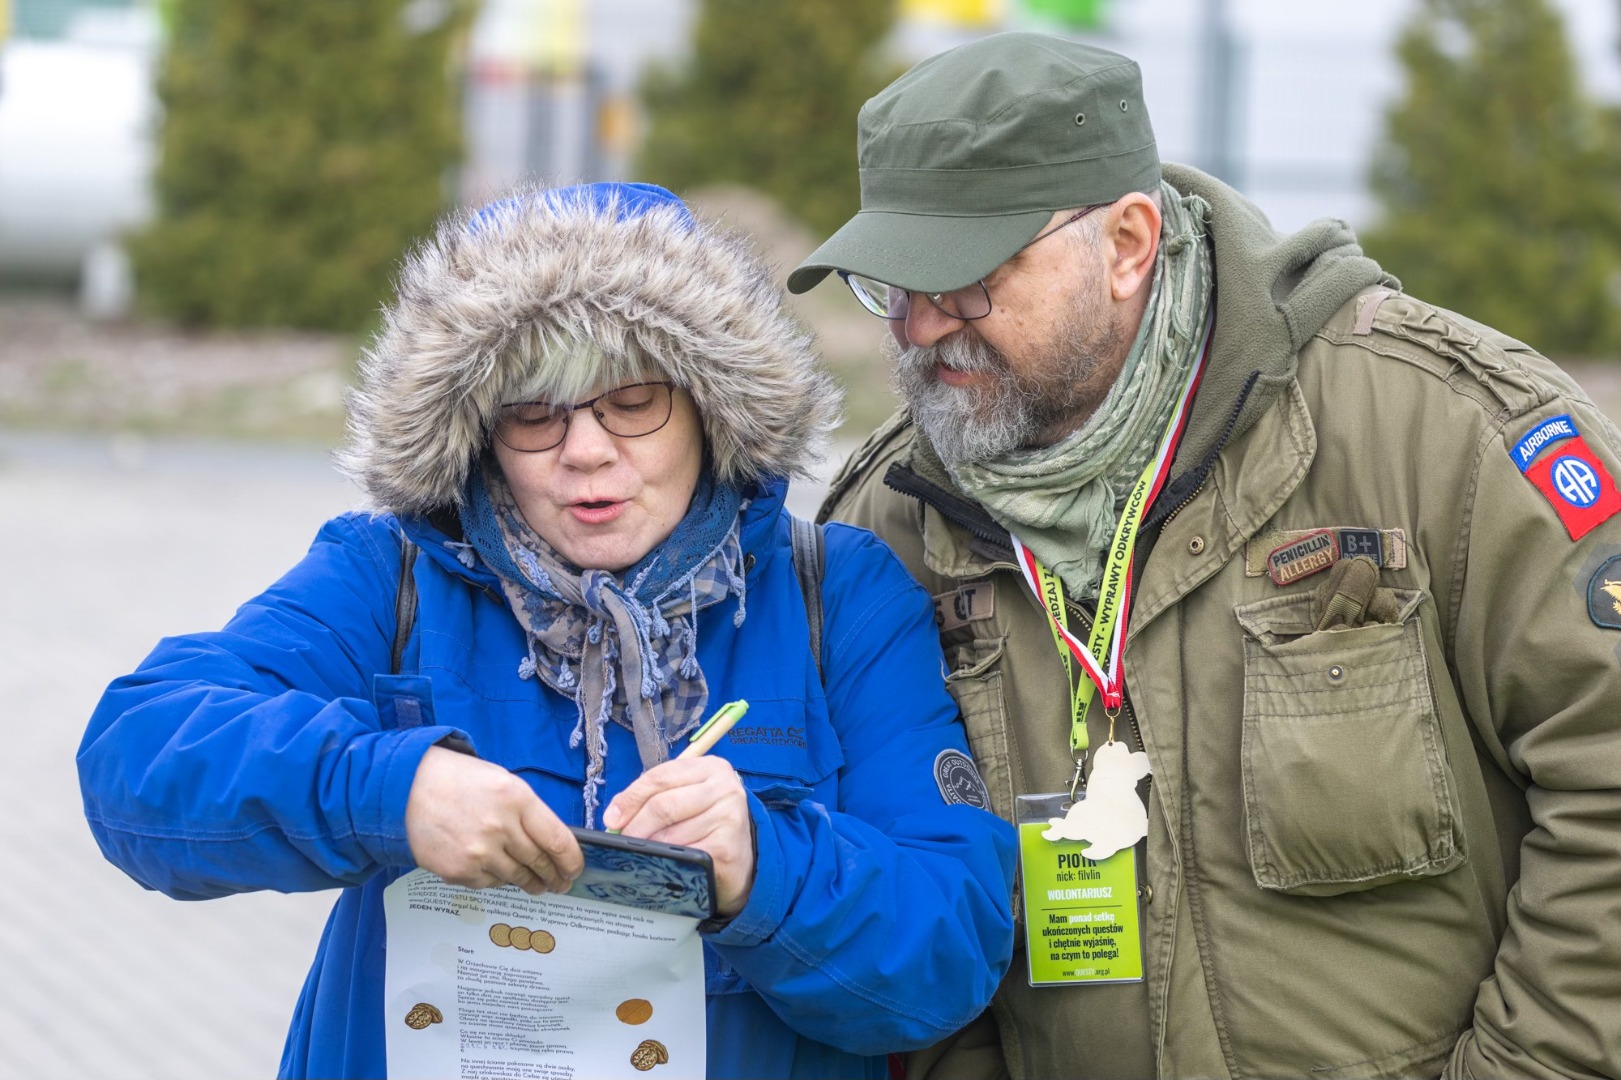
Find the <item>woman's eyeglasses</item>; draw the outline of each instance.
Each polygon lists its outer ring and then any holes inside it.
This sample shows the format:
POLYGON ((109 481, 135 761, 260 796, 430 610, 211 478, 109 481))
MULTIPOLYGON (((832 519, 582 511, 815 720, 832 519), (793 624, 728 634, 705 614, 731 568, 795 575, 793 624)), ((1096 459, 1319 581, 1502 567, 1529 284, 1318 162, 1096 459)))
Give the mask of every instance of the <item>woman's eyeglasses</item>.
POLYGON ((495 426, 495 435, 503 444, 516 451, 530 453, 550 450, 565 441, 571 416, 580 409, 590 409, 602 428, 618 438, 634 438, 652 434, 664 427, 671 417, 674 384, 666 380, 624 385, 579 403, 563 405, 540 401, 509 404, 502 407, 495 426))

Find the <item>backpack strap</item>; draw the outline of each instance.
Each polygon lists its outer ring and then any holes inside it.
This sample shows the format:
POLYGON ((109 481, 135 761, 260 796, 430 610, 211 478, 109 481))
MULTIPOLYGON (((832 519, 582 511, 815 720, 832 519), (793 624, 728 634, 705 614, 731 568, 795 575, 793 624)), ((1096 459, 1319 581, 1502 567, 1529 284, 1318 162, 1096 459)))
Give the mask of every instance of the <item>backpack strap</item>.
POLYGON ((821 587, 825 566, 824 534, 821 526, 790 514, 791 539, 793 561, 805 604, 809 631, 810 648, 820 679, 825 680, 822 664, 823 605, 821 587))
POLYGON ((391 654, 390 674, 400 674, 404 654, 417 614, 418 598, 414 575, 414 563, 418 548, 414 543, 401 532, 400 547, 401 562, 395 606, 396 624, 391 654))

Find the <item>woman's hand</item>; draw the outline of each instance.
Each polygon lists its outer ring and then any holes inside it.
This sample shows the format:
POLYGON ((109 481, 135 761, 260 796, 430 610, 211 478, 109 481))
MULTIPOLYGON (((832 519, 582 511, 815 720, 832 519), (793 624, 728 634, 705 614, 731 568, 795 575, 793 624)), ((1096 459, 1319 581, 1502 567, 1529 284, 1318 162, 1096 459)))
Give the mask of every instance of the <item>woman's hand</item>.
POLYGON ((725 916, 736 915, 746 903, 755 875, 755 853, 746 791, 730 763, 721 757, 705 756, 667 761, 645 772, 610 803, 603 816, 604 826, 628 836, 699 848, 710 853, 715 867, 718 912, 725 916))
POLYGON ((583 856, 571 832, 522 779, 496 764, 435 745, 421 759, 408 799, 405 816, 407 838, 415 863, 453 884, 481 888, 513 884, 532 894, 566 891, 583 868, 583 856))

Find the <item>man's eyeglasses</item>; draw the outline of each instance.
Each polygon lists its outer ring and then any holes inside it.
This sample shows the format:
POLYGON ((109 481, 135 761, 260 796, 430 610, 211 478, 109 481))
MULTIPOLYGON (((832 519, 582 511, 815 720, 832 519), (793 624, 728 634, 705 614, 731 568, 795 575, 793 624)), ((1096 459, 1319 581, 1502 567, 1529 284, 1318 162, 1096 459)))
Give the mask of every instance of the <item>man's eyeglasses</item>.
MULTIPOLYGON (((894 321, 905 320, 909 312, 912 292, 865 276, 840 270, 839 274, 864 308, 881 318, 894 321)), ((939 310, 954 319, 970 321, 982 318, 990 314, 992 307, 987 286, 982 279, 970 285, 943 292, 924 292, 917 294, 925 297, 939 310)), ((1083 208, 1056 226, 1038 235, 1022 246, 1009 259, 1013 258, 1041 240, 1109 204, 1105 203, 1083 208)))
POLYGON ((517 403, 502 406, 495 427, 495 436, 512 450, 528 453, 550 450, 564 442, 571 417, 579 410, 590 409, 600 425, 612 435, 622 438, 634 438, 652 434, 664 427, 671 417, 674 384, 666 380, 624 385, 580 403, 562 405, 541 401, 517 403))

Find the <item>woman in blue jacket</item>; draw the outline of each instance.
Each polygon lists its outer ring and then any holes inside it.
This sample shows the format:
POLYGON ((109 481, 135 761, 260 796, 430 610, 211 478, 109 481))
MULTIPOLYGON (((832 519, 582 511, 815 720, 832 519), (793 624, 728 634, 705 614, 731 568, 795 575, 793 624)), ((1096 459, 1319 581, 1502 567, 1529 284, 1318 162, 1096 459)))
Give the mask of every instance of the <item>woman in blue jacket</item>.
POLYGON ((885 1053, 926 1046, 967 1023, 987 1004, 1010 958, 1012 832, 987 810, 942 673, 930 599, 868 532, 826 526, 821 656, 811 656, 805 599, 792 560, 784 477, 805 471, 833 418, 838 398, 762 267, 740 242, 698 225, 670 193, 646 185, 595 185, 523 195, 446 224, 410 258, 351 402, 351 441, 339 459, 378 509, 328 521, 303 560, 220 631, 169 639, 103 696, 78 755, 87 816, 105 855, 143 885, 188 900, 244 891, 342 888, 293 1018, 280 1073, 285 1076, 385 1076, 383 888, 419 865, 460 886, 565 890, 583 864, 570 824, 705 848, 714 859, 720 917, 704 931, 710 1076, 882 1077, 885 1053), (748 717, 705 757, 675 761, 671 752, 721 701, 748 700, 748 717))

